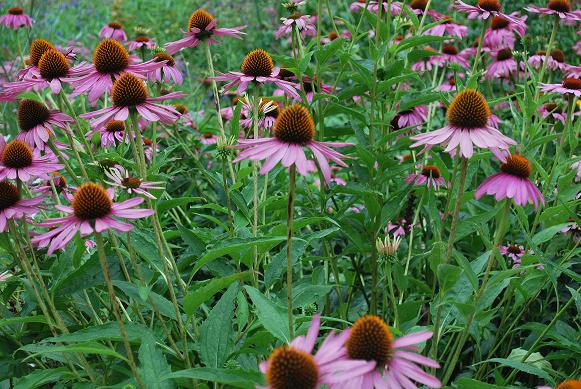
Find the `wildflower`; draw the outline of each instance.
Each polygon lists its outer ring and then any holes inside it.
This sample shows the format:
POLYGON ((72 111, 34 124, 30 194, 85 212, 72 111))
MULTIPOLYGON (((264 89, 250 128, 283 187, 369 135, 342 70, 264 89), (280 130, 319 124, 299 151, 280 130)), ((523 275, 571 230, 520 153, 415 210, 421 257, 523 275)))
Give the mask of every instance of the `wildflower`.
POLYGON ((74 89, 70 97, 75 97, 87 92, 89 101, 93 106, 99 98, 106 92, 111 92, 114 80, 127 73, 132 74, 141 78, 145 78, 147 74, 164 65, 164 63, 155 60, 151 60, 137 64, 130 63, 130 57, 126 50, 117 40, 111 39, 107 39, 100 42, 96 47, 93 54, 93 62, 87 74, 81 77, 75 78, 69 80, 74 89))
POLYGON ((114 187, 122 188, 130 194, 136 193, 153 199, 157 199, 148 190, 163 190, 164 186, 160 186, 164 182, 156 182, 142 181, 138 178, 130 176, 128 171, 120 165, 117 165, 105 171, 105 175, 112 181, 104 181, 108 184, 114 187))
POLYGON ((386 235, 383 241, 379 237, 376 242, 376 246, 378 254, 388 258, 393 257, 397 254, 397 251, 401 243, 401 237, 390 238, 389 235, 386 235))
POLYGON ((109 24, 104 26, 100 31, 99 36, 102 38, 111 38, 120 41, 127 41, 127 36, 120 23, 114 22, 110 22, 109 24))
POLYGON ((157 97, 148 97, 148 92, 144 82, 133 74, 129 73, 125 73, 116 80, 112 88, 111 96, 113 105, 96 111, 80 115, 80 117, 87 119, 93 119, 90 121, 91 127, 99 127, 111 120, 125 120, 128 118, 130 111, 136 111, 145 119, 151 122, 155 122, 160 121, 165 124, 170 124, 179 118, 179 114, 173 106, 159 104, 155 102, 185 96, 180 92, 175 92, 157 97))
POLYGON ((43 151, 50 137, 54 135, 52 125, 67 131, 67 124, 74 121, 71 117, 57 110, 49 110, 44 104, 34 100, 25 99, 20 101, 17 112, 17 121, 21 132, 16 137, 17 140, 22 140, 31 147, 43 151))
POLYGON ((229 36, 240 39, 246 33, 239 31, 246 26, 240 26, 232 28, 217 28, 218 20, 214 18, 211 14, 202 9, 197 9, 190 17, 188 24, 188 30, 185 32, 182 31, 185 37, 180 40, 166 44, 166 49, 168 53, 172 55, 184 48, 189 47, 193 48, 203 41, 207 41, 209 45, 219 43, 214 37, 229 36))
POLYGON ((44 197, 40 196, 25 200, 21 198, 20 190, 13 184, 6 181, 0 181, 0 232, 6 231, 7 221, 13 219, 20 219, 26 216, 32 216, 37 213, 39 204, 43 201, 44 197))
POLYGON ((503 47, 506 48, 514 49, 515 44, 514 33, 518 34, 519 37, 523 38, 527 27, 525 23, 527 19, 526 16, 519 18, 517 13, 512 13, 510 16, 520 21, 518 24, 501 16, 495 16, 492 18, 490 27, 485 34, 483 44, 488 47, 493 48, 503 47))
POLYGON ((442 186, 447 185, 444 179, 441 175, 439 168, 433 165, 425 165, 421 170, 420 174, 414 173, 410 174, 405 180, 406 183, 414 183, 414 185, 426 185, 429 190, 431 186, 432 187, 437 190, 442 186))
POLYGON ((125 135, 126 127, 124 122, 120 120, 111 120, 103 125, 96 127, 92 128, 85 136, 90 139, 98 132, 100 133, 100 137, 101 147, 105 148, 108 147, 115 147, 119 143, 125 142, 127 145, 129 142, 129 136, 133 137, 136 135, 132 132, 126 137, 125 135))
POLYGON ((563 80, 561 84, 550 84, 540 83, 540 90, 546 92, 552 92, 559 93, 565 95, 571 94, 581 98, 581 79, 571 78, 568 77, 563 80))
POLYGON ((510 145, 517 144, 514 140, 505 136, 490 125, 491 112, 485 97, 478 91, 471 89, 466 89, 458 93, 448 108, 447 113, 448 125, 438 130, 412 136, 411 139, 417 141, 411 147, 424 146, 424 151, 430 149, 435 145, 447 146, 445 151, 449 152, 457 148, 460 148, 460 155, 466 158, 471 158, 473 154, 473 146, 490 149, 492 151, 499 149, 508 149, 510 145))
POLYGON ((282 166, 289 167, 294 164, 301 175, 307 175, 309 166, 304 150, 305 146, 311 151, 318 163, 326 182, 331 180, 331 171, 328 160, 332 160, 340 166, 347 166, 342 160, 345 156, 335 151, 330 147, 344 147, 351 144, 346 143, 322 142, 314 141, 315 125, 309 111, 302 105, 292 105, 281 112, 277 118, 273 129, 274 137, 256 139, 240 140, 237 148, 244 150, 233 162, 238 162, 245 159, 256 160, 266 160, 259 172, 264 174, 272 170, 278 162, 282 162, 282 166))
POLYGON ((157 44, 152 40, 145 36, 137 36, 133 41, 129 41, 127 44, 129 50, 132 51, 140 49, 153 49, 157 44))
POLYGON ((281 27, 276 31, 275 36, 279 38, 285 35, 290 35, 295 25, 303 38, 307 36, 316 36, 317 34, 315 26, 311 20, 310 15, 302 15, 298 12, 293 14, 287 18, 280 18, 283 23, 281 27))
POLYGON ((131 209, 143 202, 143 198, 137 197, 118 203, 113 202, 114 191, 111 189, 105 190, 101 185, 89 182, 82 185, 75 192, 70 206, 54 205, 57 210, 69 214, 65 217, 53 218, 48 219, 37 225, 47 227, 54 227, 50 231, 34 236, 31 241, 39 247, 48 247, 48 256, 56 250, 64 248, 78 231, 83 238, 95 232, 99 233, 111 228, 123 232, 129 231, 134 227, 130 224, 119 221, 117 217, 132 219, 138 219, 152 215, 155 211, 148 209, 131 209))
POLYGON ((506 162, 501 165, 501 172, 493 175, 484 180, 477 189, 475 195, 476 199, 480 199, 484 194, 495 195, 495 199, 499 201, 505 198, 510 198, 514 200, 515 204, 524 206, 528 203, 534 204, 536 209, 540 203, 544 204, 544 199, 541 193, 529 179, 532 170, 532 166, 528 159, 521 155, 513 154, 506 158, 506 162))
POLYGON ((228 82, 224 87, 225 92, 233 87, 237 87, 236 93, 241 94, 247 89, 249 84, 253 83, 257 85, 268 83, 272 83, 277 87, 283 90, 290 96, 296 99, 301 99, 297 91, 298 85, 288 81, 285 81, 279 78, 279 68, 275 68, 271 56, 267 51, 261 49, 257 49, 252 51, 245 57, 241 66, 242 72, 229 72, 225 74, 221 74, 214 78, 214 80, 228 82))
POLYGON ((446 16, 439 20, 444 20, 443 22, 430 28, 425 31, 425 35, 434 36, 454 36, 462 38, 468 35, 468 27, 454 22, 448 17, 446 16))
MULTIPOLYGON (((278 104, 276 101, 261 98, 258 103, 258 127, 261 129, 271 129, 273 126, 280 112, 278 104)), ((244 119, 240 120, 240 124, 245 127, 250 128, 253 124, 252 115, 254 111, 253 103, 246 96, 242 101, 242 108, 244 119)))
POLYGON ((40 150, 32 150, 30 146, 21 140, 15 140, 6 144, 4 137, 0 136, 0 154, 1 158, 0 165, 0 181, 6 178, 13 179, 18 179, 25 182, 32 178, 38 177, 44 179, 48 179, 47 173, 53 172, 64 167, 64 165, 59 164, 55 155, 51 153, 40 156, 40 150))
POLYGON ((566 23, 573 23, 581 21, 581 14, 578 10, 573 12, 570 4, 568 0, 549 0, 547 6, 548 7, 542 7, 531 5, 525 8, 528 12, 544 15, 556 15, 562 21, 566 23))
POLYGON ((377 389, 388 387, 394 387, 415 388, 414 380, 430 388, 441 388, 441 382, 435 377, 423 371, 418 365, 422 365, 432 368, 440 368, 439 364, 433 360, 415 352, 418 348, 418 344, 432 338, 432 332, 428 331, 417 332, 395 339, 388 326, 379 316, 367 315, 358 319, 352 327, 346 344, 347 354, 351 359, 371 361, 375 361, 376 368, 360 377, 345 380, 344 384, 346 388, 377 389))
POLYGON ((198 137, 199 141, 204 145, 209 145, 216 144, 219 138, 218 136, 213 134, 209 132, 205 132, 198 137))
POLYGON ((510 48, 506 48, 491 54, 496 59, 490 63, 486 71, 485 75, 487 79, 502 78, 508 78, 517 71, 517 67, 518 65, 516 61, 513 57, 512 51, 510 48))
POLYGON ((549 117, 554 120, 558 120, 565 125, 566 120, 566 116, 561 107, 554 103, 547 103, 540 107, 538 111, 543 119, 549 117))
MULTIPOLYGON (((387 12, 388 6, 388 0, 372 0, 368 2, 365 0, 359 0, 350 5, 350 11, 354 12, 360 9, 366 8, 369 12, 378 13, 380 5, 382 6, 383 12, 387 12)), ((392 16, 399 15, 402 10, 402 4, 396 1, 392 1, 390 10, 392 16)))
POLYGON ((429 60, 433 63, 431 64, 442 67, 447 66, 451 64, 456 64, 463 68, 468 68, 470 65, 466 59, 461 55, 456 47, 451 45, 445 45, 442 49, 442 55, 431 56, 429 60))
POLYGON ((499 16, 511 21, 518 25, 524 24, 522 20, 517 18, 510 15, 505 14, 501 11, 502 7, 499 0, 478 0, 476 6, 472 6, 467 4, 460 0, 456 0, 455 4, 455 8, 462 12, 468 13, 468 19, 472 19, 477 18, 486 20, 490 17, 499 16))
POLYGON ((313 355, 313 352, 320 325, 320 316, 314 316, 306 336, 300 336, 294 339, 290 344, 275 349, 266 362, 260 363, 260 371, 266 375, 267 387, 257 387, 263 389, 284 389, 289 388, 314 389, 318 388, 322 385, 327 385, 330 389, 345 387, 343 384, 346 380, 357 379, 363 374, 368 373, 373 370, 375 364, 371 362, 350 360, 346 358, 345 340, 349 334, 348 330, 338 335, 330 333, 313 355))
POLYGON ((0 23, 6 27, 13 29, 17 29, 24 26, 31 27, 34 21, 26 14, 24 12, 23 8, 17 7, 13 7, 8 9, 8 13, 4 15, 0 16, 0 23))
POLYGON ((154 81, 169 83, 172 78, 175 84, 180 85, 183 83, 183 77, 181 73, 178 69, 176 65, 175 60, 172 56, 164 52, 157 52, 154 56, 154 61, 163 63, 161 67, 154 70, 147 74, 149 80, 156 80, 154 81))

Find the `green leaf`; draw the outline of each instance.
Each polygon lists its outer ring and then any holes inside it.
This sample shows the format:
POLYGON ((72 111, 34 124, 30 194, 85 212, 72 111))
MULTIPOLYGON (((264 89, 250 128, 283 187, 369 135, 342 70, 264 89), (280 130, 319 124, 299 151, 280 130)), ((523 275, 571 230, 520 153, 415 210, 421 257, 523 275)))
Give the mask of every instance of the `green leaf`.
POLYGON ((53 382, 63 382, 67 380, 75 378, 75 376, 69 369, 64 367, 59 368, 44 370, 38 370, 26 375, 26 376, 16 380, 15 387, 21 389, 30 389, 40 387, 46 384, 53 382))
POLYGON ((255 370, 248 371, 240 370, 235 370, 216 368, 194 368, 175 372, 174 372, 164 376, 163 379, 194 379, 230 385, 240 388, 253 389, 258 385, 263 385, 263 375, 255 370))
POLYGON ((532 241, 537 245, 538 245, 547 241, 551 239, 555 235, 560 232, 560 230, 569 225, 567 224, 569 223, 563 223, 544 229, 544 230, 539 232, 532 237, 532 241))
POLYGON ((193 315, 198 307, 212 297, 221 290, 231 285, 233 282, 249 278, 251 272, 243 272, 220 278, 214 278, 201 287, 187 294, 184 300, 184 310, 187 315, 193 315))
POLYGON ((163 377, 171 372, 171 368, 164 355, 156 346, 155 339, 150 335, 143 335, 142 342, 139 351, 139 359, 140 365, 139 369, 142 380, 147 383, 147 389, 172 389, 176 386, 170 380, 163 377))
POLYGON ((552 382, 550 375, 544 371, 538 368, 522 362, 501 358, 493 358, 479 363, 490 362, 495 362, 501 364, 526 373, 540 377, 547 381, 552 382))
MULTIPOLYGON (((97 253, 95 253, 82 265, 77 269, 62 279, 52 287, 52 292, 56 295, 67 295, 89 288, 105 284, 97 253)), ((112 279, 119 278, 121 272, 118 265, 118 257, 111 255, 107 255, 107 260, 110 273, 112 279)))
POLYGON ((438 282, 442 291, 446 291, 452 288, 458 280, 463 270, 459 267, 454 265, 444 263, 437 266, 437 270, 438 282))
POLYGON ((36 315, 36 316, 14 317, 0 320, 0 327, 8 326, 13 324, 30 323, 47 323, 46 318, 42 315, 36 315))
POLYGON ((472 379, 464 378, 460 378, 456 383, 459 389, 506 389, 506 386, 499 386, 485 383, 472 379))
MULTIPOLYGON (((42 341, 44 343, 50 342, 55 343, 79 343, 93 341, 109 340, 114 341, 122 341, 123 339, 117 322, 109 322, 103 324, 81 329, 82 330, 67 334, 62 334, 55 337, 51 337, 47 338, 42 341)), ((150 330, 144 325, 137 323, 126 323, 125 328, 127 336, 130 342, 136 342, 145 334, 149 334, 150 330)))
POLYGON ((183 197, 179 198, 165 200, 160 200, 157 205, 157 210, 158 214, 162 215, 169 210, 180 206, 195 202, 206 202, 206 199, 201 197, 183 197))
POLYGON ((99 343, 87 342, 89 343, 82 343, 66 345, 31 344, 21 347, 20 350, 23 350, 31 354, 22 361, 26 361, 37 356, 42 355, 56 353, 71 353, 94 354, 109 356, 111 356, 127 362, 125 357, 111 349, 99 343))
POLYGON ((566 286, 572 295, 572 298, 574 298, 576 306, 578 313, 578 317, 581 317, 581 294, 576 290, 568 286, 566 286))
POLYGON ((113 284, 124 292, 130 298, 137 302, 143 302, 143 304, 153 310, 152 303, 156 305, 156 307, 159 311, 159 313, 174 320, 177 320, 174 307, 171 301, 160 295, 150 290, 147 293, 147 303, 144 302, 142 294, 143 290, 135 285, 126 281, 114 280, 113 284))
POLYGON ((289 324, 286 309, 274 303, 268 299, 260 292, 256 289, 250 286, 245 286, 245 289, 255 306, 257 311, 258 319, 265 329, 278 339, 286 343, 290 343, 289 324))
POLYGON ((239 286, 237 282, 236 284, 231 285, 211 311, 207 318, 203 323, 200 329, 200 339, 199 343, 200 351, 200 359, 207 367, 218 368, 223 367, 232 348, 233 344, 232 338, 233 334, 234 302, 239 290, 239 286))

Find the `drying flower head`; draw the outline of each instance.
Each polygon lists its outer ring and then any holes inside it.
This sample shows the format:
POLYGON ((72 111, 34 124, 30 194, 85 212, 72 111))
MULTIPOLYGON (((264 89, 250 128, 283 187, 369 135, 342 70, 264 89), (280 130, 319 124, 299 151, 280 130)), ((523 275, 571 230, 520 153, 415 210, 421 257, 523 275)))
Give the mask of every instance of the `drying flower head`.
POLYGON ((183 78, 182 74, 178 69, 176 65, 175 60, 172 56, 165 52, 161 51, 154 54, 154 61, 164 63, 161 67, 154 70, 147 75, 149 80, 156 80, 154 81, 169 83, 172 79, 175 84, 181 85, 183 82, 183 78))
POLYGON ((290 16, 286 18, 281 18, 282 26, 276 31, 275 36, 279 38, 286 35, 291 35, 294 27, 300 32, 301 37, 312 36, 317 36, 316 28, 314 24, 311 19, 310 15, 302 15, 296 11, 290 16))
POLYGON ((157 44, 156 44, 154 40, 151 39, 146 36, 140 35, 142 36, 137 36, 133 41, 129 41, 127 45, 129 50, 132 51, 140 49, 151 49, 155 48, 157 44))

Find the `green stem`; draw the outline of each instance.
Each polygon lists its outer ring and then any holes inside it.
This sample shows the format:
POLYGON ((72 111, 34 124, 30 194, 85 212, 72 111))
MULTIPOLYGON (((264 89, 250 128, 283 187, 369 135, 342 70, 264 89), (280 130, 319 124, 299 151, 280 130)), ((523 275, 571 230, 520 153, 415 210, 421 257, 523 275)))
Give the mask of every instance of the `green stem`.
POLYGON ((459 216, 460 211, 462 203, 462 197, 464 190, 465 182, 467 174, 468 159, 462 157, 461 166, 461 170, 460 179, 457 190, 456 197, 456 201, 452 219, 449 238, 447 248, 445 260, 448 261, 451 257, 453 250, 455 237, 459 216))
MULTIPOLYGON (((63 89, 62 88, 59 94, 61 100, 66 106, 70 113, 73 117, 75 121, 75 126, 78 132, 77 136, 81 138, 86 149, 86 151, 89 155, 92 161, 95 161, 92 151, 86 137, 81 128, 79 122, 79 118, 67 97, 63 89)), ((74 149, 72 142, 70 146, 74 149)), ((74 151, 78 154, 76 150, 74 151)))
MULTIPOLYGON (((412 253, 414 237, 414 228, 418 221, 421 208, 425 198, 425 191, 424 191, 416 208, 411 226, 410 233, 410 238, 408 246, 408 253, 404 270, 404 275, 407 276, 409 271, 409 267, 412 253)), ((400 293, 399 303, 402 304, 404 296, 404 292, 400 293)))
POLYGON ((479 39, 477 50, 474 61, 473 66, 471 71, 471 75, 474 75, 478 68, 478 67, 480 60, 484 37, 489 23, 488 21, 483 21, 482 24, 482 28, 481 33, 479 39))
POLYGON ((293 225, 294 202, 294 198, 296 182, 296 165, 292 164, 289 169, 289 185, 287 211, 287 306, 290 338, 294 338, 293 313, 293 298, 292 291, 293 273, 292 275, 293 268, 292 247, 293 225))
MULTIPOLYGON (((539 84, 543 82, 544 74, 545 74, 551 52, 553 48, 556 35, 559 25, 560 21, 558 15, 555 15, 554 18, 553 26, 548 45, 544 60, 539 75, 538 82, 539 84)), ((535 100, 538 98, 540 90, 538 87, 535 100)))

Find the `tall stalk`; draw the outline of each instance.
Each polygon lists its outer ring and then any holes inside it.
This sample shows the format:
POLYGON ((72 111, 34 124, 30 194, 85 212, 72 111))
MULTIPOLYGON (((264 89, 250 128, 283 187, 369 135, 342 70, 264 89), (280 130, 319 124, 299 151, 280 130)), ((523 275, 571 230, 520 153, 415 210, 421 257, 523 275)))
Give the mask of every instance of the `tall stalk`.
POLYGON ((294 337, 293 314, 293 304, 292 300, 293 298, 292 291, 293 273, 292 275, 293 267, 292 247, 293 227, 294 205, 294 198, 296 183, 296 165, 294 164, 289 167, 289 185, 287 209, 287 307, 289 326, 289 333, 291 338, 294 337))

